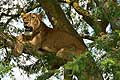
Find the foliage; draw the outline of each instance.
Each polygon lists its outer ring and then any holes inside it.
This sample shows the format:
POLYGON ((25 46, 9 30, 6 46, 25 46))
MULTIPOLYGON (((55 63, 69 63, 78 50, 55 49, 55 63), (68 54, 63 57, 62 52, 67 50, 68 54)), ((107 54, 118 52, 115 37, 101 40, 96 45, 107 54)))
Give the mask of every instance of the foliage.
MULTIPOLYGON (((103 71, 101 72, 105 74, 105 78, 109 80, 111 77, 112 75, 112 79, 117 80, 119 80, 120 78, 118 75, 119 75, 119 71, 120 67, 119 65, 120 65, 119 61, 120 59, 120 55, 119 50, 120 52, 119 42, 120 38, 119 35, 119 31, 116 32, 116 31, 112 33, 105 35, 107 34, 100 36, 102 37, 98 37, 94 43, 90 44, 90 46, 95 47, 97 47, 95 48, 102 51, 100 52, 100 51, 98 52, 101 57, 97 58, 96 59, 99 65, 99 68, 103 71), (101 52, 105 52, 104 51, 106 52, 104 54, 102 53, 101 52)), ((95 52, 94 54, 96 54, 95 52)))
MULTIPOLYGON (((92 76, 95 72, 97 74, 96 69, 97 71, 98 69, 97 68, 99 67, 91 65, 94 64, 92 63, 97 64, 93 62, 95 61, 92 59, 91 54, 90 52, 86 52, 86 54, 84 54, 76 59, 72 62, 67 62, 69 63, 65 64, 65 69, 73 71, 72 72, 71 76, 72 75, 74 75, 78 76, 78 79, 86 80, 90 79, 88 78, 90 77, 83 73, 86 71, 90 71, 89 72, 88 74, 92 76)), ((96 76, 97 78, 98 76, 96 74, 96 76)))
MULTIPOLYGON (((63 66, 67 72, 64 74, 71 77, 74 75, 78 77, 81 80, 87 80, 91 78, 95 78, 94 80, 120 80, 120 22, 120 6, 119 2, 116 1, 118 0, 89 0, 86 2, 87 0, 55 0, 57 4, 61 5, 63 12, 64 10, 64 15, 66 16, 68 21, 72 24, 72 26, 77 32, 77 29, 79 33, 87 35, 87 37, 82 37, 89 40, 93 37, 92 42, 88 43, 86 43, 90 41, 84 41, 87 45, 88 51, 83 54, 80 56, 75 56, 73 61, 68 62, 64 65, 63 66), (109 23, 111 27, 109 31, 110 33, 106 32, 106 29, 108 26, 109 23), (97 75, 102 75, 102 79, 101 78, 97 75), (79 5, 78 7, 78 3, 79 1, 79 5)), ((35 55, 31 55, 27 54, 27 56, 22 55, 23 61, 25 58, 25 62, 30 61, 31 61, 31 57, 36 59, 34 62, 29 65, 19 64, 22 62, 20 58, 14 59, 16 58, 12 56, 11 49, 13 48, 9 48, 8 45, 10 45, 6 42, 11 40, 14 44, 15 39, 11 37, 16 36, 24 31, 22 27, 22 21, 20 17, 20 13, 24 11, 29 12, 43 13, 44 15, 48 17, 48 18, 45 18, 45 20, 49 18, 50 21, 54 27, 54 22, 51 18, 55 16, 50 15, 50 12, 53 14, 55 12, 49 9, 47 9, 51 11, 47 11, 46 10, 44 6, 42 6, 41 2, 47 1, 49 2, 51 0, 1 0, 0 3, 0 78, 2 78, 7 74, 11 75, 12 77, 12 68, 17 64, 16 66, 25 71, 27 75, 34 74, 34 73, 39 75, 35 79, 37 80, 44 80, 48 79, 53 75, 55 76, 60 74, 61 73, 58 69, 56 70, 51 70, 52 66, 50 65, 56 64, 61 65, 60 61, 62 60, 58 58, 54 55, 51 55, 51 53, 45 52, 49 55, 43 56, 35 55), (14 60, 15 64, 11 64, 12 60, 14 60), (17 1, 19 2, 14 2, 17 1)), ((56 16, 58 13, 60 18, 61 16, 56 10, 56 16)), ((67 22, 66 21, 65 24, 61 24, 66 26, 67 22)), ((60 21, 67 20, 64 18, 60 21)), ((47 6, 47 2, 46 3, 45 5, 47 6)), ((51 7, 53 7, 52 4, 51 7)), ((64 28, 64 26, 61 27, 64 28)), ((28 48, 27 45, 26 48, 28 48)))
POLYGON ((1 61, 0 64, 0 79, 6 75, 7 73, 12 77, 13 76, 11 72, 14 65, 9 64, 5 64, 7 63, 1 61))

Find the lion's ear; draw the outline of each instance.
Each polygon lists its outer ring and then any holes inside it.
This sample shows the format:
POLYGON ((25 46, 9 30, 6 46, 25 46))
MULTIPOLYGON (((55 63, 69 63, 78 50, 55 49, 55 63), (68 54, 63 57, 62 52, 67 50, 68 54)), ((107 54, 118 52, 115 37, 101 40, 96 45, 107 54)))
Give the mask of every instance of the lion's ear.
POLYGON ((21 13, 21 17, 22 17, 27 13, 23 12, 21 13))
POLYGON ((39 19, 42 20, 43 16, 42 14, 38 14, 39 19))

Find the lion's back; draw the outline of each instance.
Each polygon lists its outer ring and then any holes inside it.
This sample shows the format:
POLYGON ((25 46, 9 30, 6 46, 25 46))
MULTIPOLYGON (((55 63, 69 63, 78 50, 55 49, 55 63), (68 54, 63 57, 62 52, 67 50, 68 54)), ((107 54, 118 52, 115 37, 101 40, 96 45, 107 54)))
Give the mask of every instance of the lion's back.
POLYGON ((57 49, 59 49, 65 47, 70 47, 74 46, 76 48, 81 48, 82 42, 81 44, 80 40, 71 34, 65 31, 54 29, 56 30, 53 29, 49 29, 51 30, 48 30, 46 37, 45 35, 46 38, 45 45, 49 44, 48 45, 50 48, 51 46, 57 49))

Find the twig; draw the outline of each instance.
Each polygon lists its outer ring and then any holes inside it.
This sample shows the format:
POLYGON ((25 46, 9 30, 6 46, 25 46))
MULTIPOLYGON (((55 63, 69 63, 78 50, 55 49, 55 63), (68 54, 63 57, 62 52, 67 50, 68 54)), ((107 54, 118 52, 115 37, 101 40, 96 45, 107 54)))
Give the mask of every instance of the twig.
POLYGON ((94 41, 95 41, 96 38, 95 37, 84 34, 80 34, 80 36, 84 39, 88 39, 94 41))

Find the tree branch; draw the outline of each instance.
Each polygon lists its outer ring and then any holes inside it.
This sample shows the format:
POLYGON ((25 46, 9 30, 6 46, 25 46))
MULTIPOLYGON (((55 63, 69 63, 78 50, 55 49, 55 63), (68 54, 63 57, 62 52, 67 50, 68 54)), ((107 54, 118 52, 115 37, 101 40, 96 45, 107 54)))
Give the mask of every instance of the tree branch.
POLYGON ((52 23, 55 27, 56 28, 61 29, 70 33, 77 37, 80 41, 81 42, 81 46, 82 44, 85 49, 86 47, 82 39, 78 34, 73 28, 72 26, 66 17, 65 14, 61 8, 59 4, 56 0, 37 0, 41 5, 46 12, 46 14, 47 14, 50 21, 50 22, 54 22, 52 23))
POLYGON ((80 34, 81 38, 90 40, 94 41, 96 38, 95 37, 83 34, 80 34))
MULTIPOLYGON (((70 5, 73 6, 73 7, 77 13, 83 16, 83 20, 85 20, 85 22, 89 24, 94 30, 97 36, 98 35, 99 35, 100 32, 102 32, 101 26, 98 24, 100 24, 94 16, 90 14, 87 10, 83 9, 79 4, 78 0, 71 0, 73 1, 69 0, 64 0, 64 1, 65 2, 70 5)), ((63 1, 63 0, 59 0, 57 1, 63 2, 63 1)))
POLYGON ((98 7, 100 5, 98 0, 94 0, 94 1, 98 7))
POLYGON ((9 33, 0 32, 0 46, 2 46, 3 44, 3 48, 5 44, 6 47, 12 48, 11 49, 14 47, 14 43, 16 38, 12 35, 7 34, 9 33))

